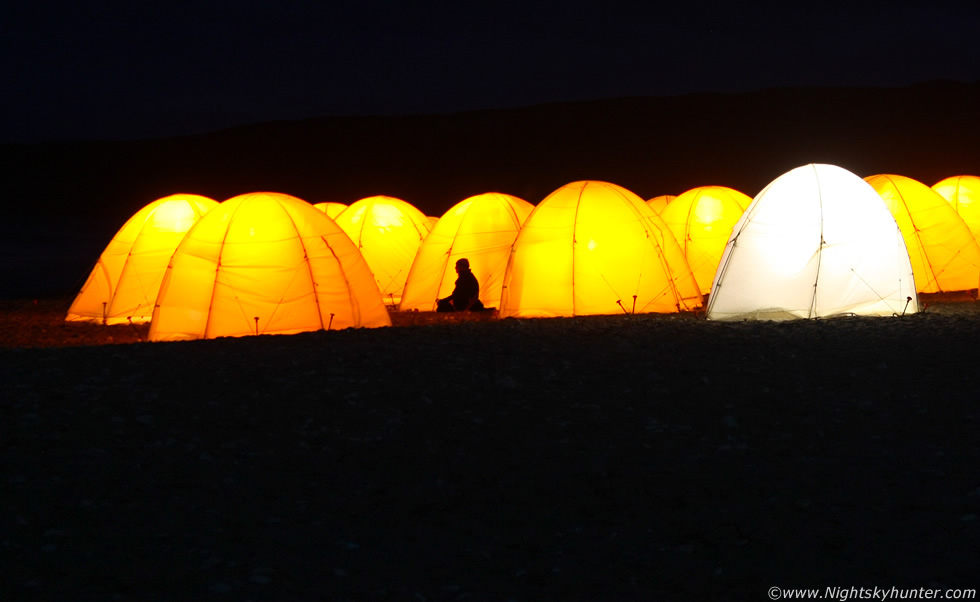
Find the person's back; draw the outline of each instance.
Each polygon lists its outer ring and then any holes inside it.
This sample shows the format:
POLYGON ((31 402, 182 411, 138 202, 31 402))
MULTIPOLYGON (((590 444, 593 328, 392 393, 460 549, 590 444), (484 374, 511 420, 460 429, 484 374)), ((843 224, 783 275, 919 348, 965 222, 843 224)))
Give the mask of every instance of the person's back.
POLYGON ((475 311, 483 309, 483 305, 479 298, 479 282, 471 270, 467 258, 457 260, 455 268, 458 275, 453 292, 449 297, 438 300, 437 311, 442 312, 475 311))

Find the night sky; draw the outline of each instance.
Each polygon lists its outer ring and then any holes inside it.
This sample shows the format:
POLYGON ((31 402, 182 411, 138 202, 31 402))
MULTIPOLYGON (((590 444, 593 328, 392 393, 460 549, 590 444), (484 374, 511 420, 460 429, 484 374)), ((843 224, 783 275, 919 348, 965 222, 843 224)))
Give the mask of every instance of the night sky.
POLYGON ((208 131, 239 124, 330 115, 437 113, 616 97, 677 95, 695 92, 735 92, 786 86, 901 86, 938 79, 973 82, 980 79, 980 3, 864 2, 777 3, 772 6, 748 2, 685 2, 669 9, 656 2, 639 8, 633 3, 452 2, 435 8, 430 4, 385 1, 244 3, 210 0, 187 2, 37 2, 4 2, 0 8, 0 73, 3 79, 1 142, 76 139, 132 139, 208 131))

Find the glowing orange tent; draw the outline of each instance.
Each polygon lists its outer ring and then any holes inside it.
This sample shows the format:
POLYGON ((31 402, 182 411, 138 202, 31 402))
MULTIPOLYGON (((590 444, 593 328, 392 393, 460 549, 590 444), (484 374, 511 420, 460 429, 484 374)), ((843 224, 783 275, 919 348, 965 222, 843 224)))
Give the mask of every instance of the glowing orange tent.
POLYGON ((419 247, 429 231, 431 220, 407 201, 385 196, 373 196, 356 201, 336 217, 335 221, 348 235, 361 252, 375 276, 378 286, 386 303, 396 307, 400 302, 406 279, 419 247))
POLYGON ((676 197, 660 211, 659 215, 670 228, 681 247, 703 294, 709 293, 715 273, 733 228, 752 199, 739 191, 723 186, 702 186, 687 191, 676 197))
POLYGON ((563 186, 541 201, 526 220, 515 241, 504 279, 500 317, 552 317, 596 314, 670 312, 695 309, 704 304, 697 283, 681 250, 666 224, 639 196, 615 184, 595 181, 578 181, 563 186))
POLYGON ((673 195, 661 195, 652 198, 646 201, 647 205, 658 214, 677 196, 673 195))
POLYGON ((864 178, 882 198, 902 232, 913 270, 917 291, 923 293, 948 292, 975 289, 980 281, 980 248, 965 222, 942 196, 924 184, 905 176, 881 174, 864 178))
POLYGON ((313 205, 314 207, 323 212, 329 217, 334 218, 347 208, 347 204, 336 202, 321 202, 313 205))
POLYGON ((370 270, 352 242, 334 221, 305 201, 284 194, 263 192, 240 195, 217 205, 188 232, 175 251, 162 281, 148 336, 153 341, 180 340, 263 334, 288 334, 314 330, 388 326, 390 320, 370 270))
POLYGON ((125 222, 109 243, 67 312, 66 321, 95 321, 107 324, 146 322, 150 319, 159 288, 170 258, 187 231, 206 213, 219 203, 209 198, 192 194, 176 194, 156 200, 145 206, 125 222))
POLYGON ((435 311, 438 298, 447 297, 452 293, 457 275, 454 269, 455 263, 459 258, 467 258, 480 284, 480 299, 485 307, 499 307, 502 281, 512 245, 523 222, 534 208, 530 203, 514 196, 498 193, 486 193, 465 199, 446 212, 421 244, 408 276, 399 309, 407 310, 435 311))
POLYGON ((933 185, 932 189, 946 199, 954 208, 970 229, 976 239, 980 244, 980 177, 971 175, 961 175, 945 179, 933 185))

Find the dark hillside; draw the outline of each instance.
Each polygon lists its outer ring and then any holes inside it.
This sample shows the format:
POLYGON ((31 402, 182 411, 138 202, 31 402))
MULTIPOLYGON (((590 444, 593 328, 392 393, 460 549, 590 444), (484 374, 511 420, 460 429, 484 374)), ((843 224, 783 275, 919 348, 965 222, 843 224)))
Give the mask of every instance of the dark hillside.
POLYGON ((740 94, 702 94, 661 98, 635 98, 533 106, 521 109, 403 117, 333 117, 255 125, 195 136, 127 142, 75 142, 0 146, 0 156, 8 169, 4 195, 9 217, 2 229, 13 250, 5 253, 3 282, 28 270, 20 254, 42 261, 51 271, 65 270, 43 291, 34 286, 0 290, 0 297, 36 296, 76 286, 67 277, 81 278, 119 226, 145 203, 174 192, 194 192, 220 200, 257 189, 285 192, 312 202, 331 201, 349 202, 374 194, 397 195, 435 217, 466 196, 494 190, 514 194, 535 203, 566 182, 583 179, 607 180, 625 186, 645 198, 710 184, 727 185, 753 196, 777 175, 809 162, 834 163, 862 176, 897 172, 930 185, 947 176, 980 171, 980 84, 938 82, 899 89, 782 89, 740 94))

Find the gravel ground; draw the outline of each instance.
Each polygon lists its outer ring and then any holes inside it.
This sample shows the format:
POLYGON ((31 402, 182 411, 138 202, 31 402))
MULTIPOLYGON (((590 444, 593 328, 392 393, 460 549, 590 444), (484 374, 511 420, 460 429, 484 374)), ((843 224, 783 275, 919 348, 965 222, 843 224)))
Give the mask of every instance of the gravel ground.
POLYGON ((716 323, 689 316, 605 316, 566 319, 451 321, 399 314, 392 328, 172 343, 140 343, 146 327, 64 324, 65 302, 5 302, 0 309, 0 432, 3 468, 0 600, 565 600, 766 599, 769 587, 976 587, 980 553, 980 448, 976 361, 980 308, 977 302, 935 303, 920 314, 896 318, 853 318, 785 323, 716 323))

